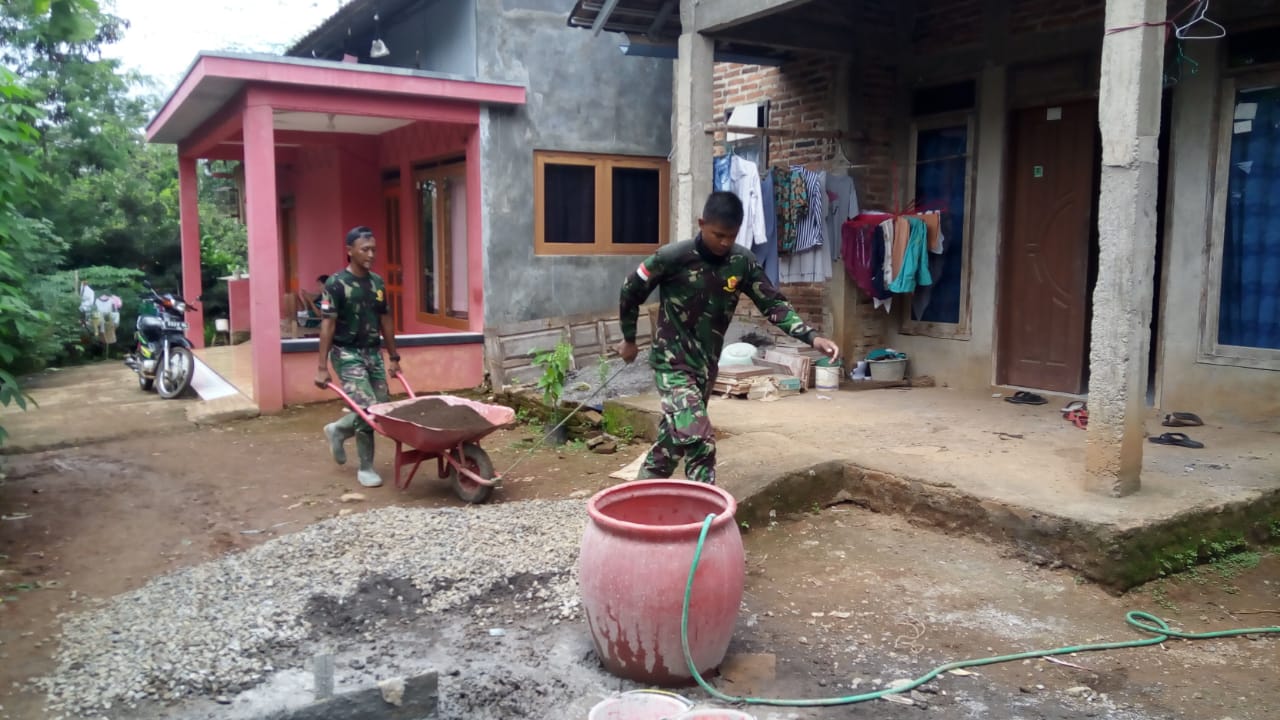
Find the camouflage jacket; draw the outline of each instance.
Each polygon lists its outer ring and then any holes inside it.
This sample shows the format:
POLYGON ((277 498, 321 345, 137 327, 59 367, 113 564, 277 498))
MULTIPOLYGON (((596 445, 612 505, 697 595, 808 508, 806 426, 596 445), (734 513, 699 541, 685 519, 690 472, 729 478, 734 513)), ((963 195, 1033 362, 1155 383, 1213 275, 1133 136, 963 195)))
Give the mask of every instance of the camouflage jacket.
POLYGON ((699 238, 666 246, 644 260, 623 284, 620 302, 621 329, 624 339, 635 342, 639 309, 656 287, 660 289, 659 317, 650 358, 650 365, 658 371, 680 370, 690 372, 701 384, 714 379, 727 328, 732 320, 741 294, 745 292, 766 318, 793 337, 812 345, 817 332, 804 323, 794 308, 769 280, 749 250, 736 245, 726 257, 717 257, 703 248, 699 238))
POLYGON ((322 317, 337 319, 333 343, 338 347, 362 349, 379 347, 381 343, 381 317, 387 313, 386 289, 383 279, 373 272, 362 278, 357 276, 348 269, 344 269, 327 279, 322 291, 319 306, 322 317))

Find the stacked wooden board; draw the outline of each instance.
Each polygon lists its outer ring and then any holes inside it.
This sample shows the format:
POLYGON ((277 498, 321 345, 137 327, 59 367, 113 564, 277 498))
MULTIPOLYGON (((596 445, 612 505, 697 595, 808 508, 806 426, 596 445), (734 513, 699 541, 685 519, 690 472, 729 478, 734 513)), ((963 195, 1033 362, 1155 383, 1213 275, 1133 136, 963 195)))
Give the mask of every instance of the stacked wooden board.
POLYGON ((723 366, 719 368, 718 375, 713 389, 713 393, 729 397, 746 397, 751 390, 755 379, 773 375, 775 370, 769 367, 751 365, 749 366, 723 366))

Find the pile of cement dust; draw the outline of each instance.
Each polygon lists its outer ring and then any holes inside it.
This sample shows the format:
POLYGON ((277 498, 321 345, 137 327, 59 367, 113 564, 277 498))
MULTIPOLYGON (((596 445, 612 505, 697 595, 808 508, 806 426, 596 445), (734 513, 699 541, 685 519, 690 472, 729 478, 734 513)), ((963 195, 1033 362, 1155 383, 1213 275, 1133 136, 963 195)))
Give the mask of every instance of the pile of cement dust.
POLYGON ((634 362, 624 367, 624 363, 616 357, 607 361, 604 371, 606 379, 617 373, 604 391, 591 395, 601 384, 601 363, 597 361, 587 364, 568 374, 562 399, 566 402, 577 404, 582 402, 590 396, 592 405, 601 404, 608 399, 641 395, 656 391, 653 372, 649 364, 649 350, 642 350, 634 362))
POLYGON ((466 508, 418 509, 391 507, 328 520, 238 554, 155 578, 139 589, 114 597, 95 610, 65 617, 55 673, 35 681, 48 695, 50 713, 98 717, 137 717, 140 704, 171 703, 195 697, 230 699, 283 671, 305 667, 307 643, 326 637, 366 643, 395 623, 406 623, 423 614, 441 614, 473 607, 495 591, 511 595, 504 605, 513 621, 531 615, 556 624, 579 617, 575 570, 585 519, 584 503, 570 500, 510 503, 466 508))

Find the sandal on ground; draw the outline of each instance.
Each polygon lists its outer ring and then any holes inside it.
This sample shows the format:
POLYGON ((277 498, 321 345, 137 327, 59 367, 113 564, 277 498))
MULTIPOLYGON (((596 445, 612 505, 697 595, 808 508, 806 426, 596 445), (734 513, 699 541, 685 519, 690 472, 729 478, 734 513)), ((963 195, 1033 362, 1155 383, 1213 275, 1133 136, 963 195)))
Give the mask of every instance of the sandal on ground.
POLYGON ((1203 421, 1196 414, 1187 412, 1174 412, 1166 414, 1162 424, 1167 427, 1190 427, 1203 426, 1203 421))
POLYGON ((1073 412, 1086 409, 1088 405, 1083 401, 1077 400, 1069 403, 1069 404, 1062 408, 1061 412, 1065 415, 1067 415, 1073 412))
POLYGON ((1013 404, 1036 405, 1043 405, 1047 403, 1046 399, 1034 393, 1023 391, 1018 391, 1012 396, 1005 398, 1005 401, 1013 404))
POLYGON ((1157 437, 1150 437, 1149 441, 1155 444, 1186 447, 1186 448, 1199 449, 1205 447, 1203 443, 1190 439, 1185 433, 1165 433, 1157 437))
POLYGON ((1064 417, 1067 421, 1072 422, 1078 429, 1087 430, 1089 416, 1087 408, 1081 407, 1065 413, 1064 417))

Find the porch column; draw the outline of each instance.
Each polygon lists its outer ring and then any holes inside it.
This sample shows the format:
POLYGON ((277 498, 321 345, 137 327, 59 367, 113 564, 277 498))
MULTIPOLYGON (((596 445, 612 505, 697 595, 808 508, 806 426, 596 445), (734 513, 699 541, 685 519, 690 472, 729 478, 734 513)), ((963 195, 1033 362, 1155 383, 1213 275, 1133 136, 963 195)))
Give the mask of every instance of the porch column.
POLYGON ((186 317, 189 324, 185 337, 197 348, 204 348, 204 326, 203 303, 196 299, 202 294, 201 252, 199 220, 197 159, 193 157, 179 157, 178 165, 179 175, 179 197, 182 270, 182 286, 181 295, 200 309, 189 312, 186 317))
POLYGON ((1102 139, 1102 161, 1099 212, 1100 254, 1093 309, 1089 394, 1090 415, 1086 460, 1087 483, 1092 490, 1115 497, 1132 494, 1140 488, 1146 406, 1147 368, 1153 290, 1158 170, 1158 154, 1165 33, 1166 0, 1106 0, 1106 28, 1131 28, 1105 34, 1102 54, 1099 114, 1102 139))
POLYGON ((675 171, 673 175, 675 185, 673 242, 692 238, 697 230, 696 222, 706 198, 712 189, 712 138, 703 128, 713 118, 713 41, 695 31, 695 0, 680 0, 680 15, 684 31, 678 41, 678 53, 674 83, 675 128, 673 134, 675 171))
POLYGON ((254 399, 262 414, 276 412, 283 408, 283 377, 281 335, 281 269, 273 119, 271 106, 250 101, 243 117, 251 331, 254 399))

